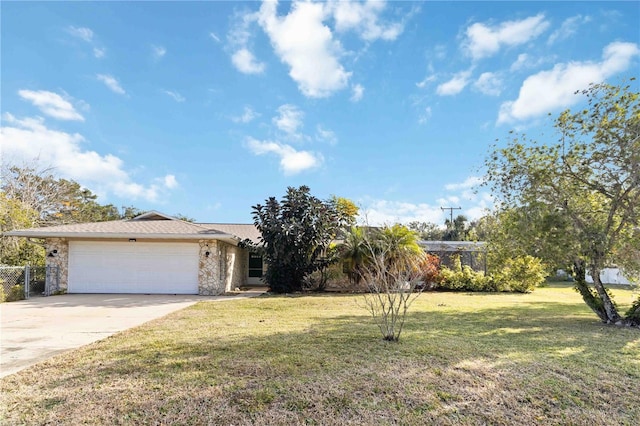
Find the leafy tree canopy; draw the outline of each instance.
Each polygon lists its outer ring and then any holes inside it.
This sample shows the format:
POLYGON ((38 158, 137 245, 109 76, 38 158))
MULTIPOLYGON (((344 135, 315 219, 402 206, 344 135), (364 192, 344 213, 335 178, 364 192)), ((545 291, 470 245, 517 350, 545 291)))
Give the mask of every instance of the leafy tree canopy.
POLYGON ((586 302, 604 323, 640 324, 640 302, 625 315, 620 315, 604 284, 600 280, 600 271, 609 263, 619 261, 628 262, 627 267, 633 266, 634 257, 623 258, 616 255, 625 247, 634 247, 638 227, 640 200, 640 93, 632 91, 631 86, 614 86, 606 84, 594 84, 578 93, 586 98, 588 107, 580 111, 564 111, 554 122, 559 135, 559 140, 537 143, 524 136, 514 136, 505 148, 495 148, 487 161, 487 180, 498 198, 502 200, 504 213, 502 217, 508 224, 508 235, 515 235, 519 232, 532 242, 530 250, 553 250, 554 244, 560 244, 553 252, 557 259, 572 262, 576 273, 577 287, 586 302), (586 268, 594 279, 594 289, 588 287, 583 280, 586 268))
POLYGON ((75 181, 55 177, 50 169, 39 170, 32 166, 21 167, 13 166, 3 166, 3 180, 1 189, 7 198, 19 203, 36 214, 33 226, 47 226, 76 223, 114 220, 122 218, 114 205, 101 205, 96 201, 97 196, 88 189, 82 187, 75 181))
POLYGON ((417 234, 418 238, 422 240, 434 241, 438 241, 443 240, 445 230, 440 227, 436 224, 429 222, 412 221, 405 226, 417 234))
POLYGON ((304 290, 304 279, 313 272, 326 267, 330 260, 324 256, 329 244, 339 231, 351 222, 350 216, 338 208, 335 200, 323 201, 311 195, 309 186, 301 186, 297 188, 289 187, 285 196, 279 201, 274 197, 268 198, 265 203, 253 206, 254 224, 261 233, 261 245, 246 244, 262 253, 268 265, 264 278, 271 291, 278 293, 286 293, 304 290))
POLYGON ((339 214, 348 221, 350 225, 355 225, 359 211, 359 207, 351 200, 343 197, 340 197, 333 195, 330 201, 335 207, 339 214))
MULTIPOLYGON (((112 204, 103 205, 97 202, 97 196, 75 181, 55 177, 53 169, 40 169, 33 165, 21 167, 2 164, 2 182, 0 186, 0 233, 16 229, 90 222, 96 222, 132 218, 144 212, 134 207, 123 208, 123 214, 112 204)), ((44 265, 44 252, 42 248, 22 238, 1 236, 0 241, 0 263, 12 265, 44 265)))
POLYGON ((446 229, 443 235, 442 239, 445 241, 464 241, 468 240, 470 227, 469 226, 468 218, 463 215, 459 215, 451 221, 448 218, 445 222, 446 229))

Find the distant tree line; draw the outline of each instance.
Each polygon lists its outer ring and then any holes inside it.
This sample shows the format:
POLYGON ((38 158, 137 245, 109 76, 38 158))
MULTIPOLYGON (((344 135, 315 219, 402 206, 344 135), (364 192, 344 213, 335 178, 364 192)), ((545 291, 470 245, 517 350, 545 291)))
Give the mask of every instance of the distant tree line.
POLYGON ((482 218, 471 222, 465 215, 458 215, 452 220, 446 219, 443 227, 434 223, 428 222, 413 221, 406 224, 409 229, 415 232, 420 240, 433 241, 484 241, 488 236, 488 232, 486 219, 482 218))

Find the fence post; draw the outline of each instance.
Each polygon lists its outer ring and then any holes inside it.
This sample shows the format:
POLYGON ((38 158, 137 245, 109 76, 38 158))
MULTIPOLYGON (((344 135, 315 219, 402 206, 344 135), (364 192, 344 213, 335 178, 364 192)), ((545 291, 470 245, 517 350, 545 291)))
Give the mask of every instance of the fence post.
POLYGON ((25 295, 25 299, 29 299, 29 293, 30 273, 30 266, 26 264, 24 274, 24 282, 25 286, 24 287, 25 295))

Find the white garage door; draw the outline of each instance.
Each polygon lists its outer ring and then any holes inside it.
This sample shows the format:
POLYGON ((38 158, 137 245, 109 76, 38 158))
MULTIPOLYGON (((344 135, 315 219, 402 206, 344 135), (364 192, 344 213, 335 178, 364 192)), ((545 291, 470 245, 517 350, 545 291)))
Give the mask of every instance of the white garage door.
POLYGON ((68 293, 123 293, 162 294, 198 294, 198 245, 193 243, 110 242, 69 241, 69 260, 68 293))

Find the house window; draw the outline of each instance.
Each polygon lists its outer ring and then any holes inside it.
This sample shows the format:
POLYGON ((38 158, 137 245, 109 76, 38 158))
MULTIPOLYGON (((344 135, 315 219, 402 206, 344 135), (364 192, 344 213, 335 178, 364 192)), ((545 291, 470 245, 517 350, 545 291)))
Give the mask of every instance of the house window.
POLYGON ((261 278, 263 274, 263 260, 261 255, 253 253, 250 253, 249 257, 249 261, 248 278, 261 278))

